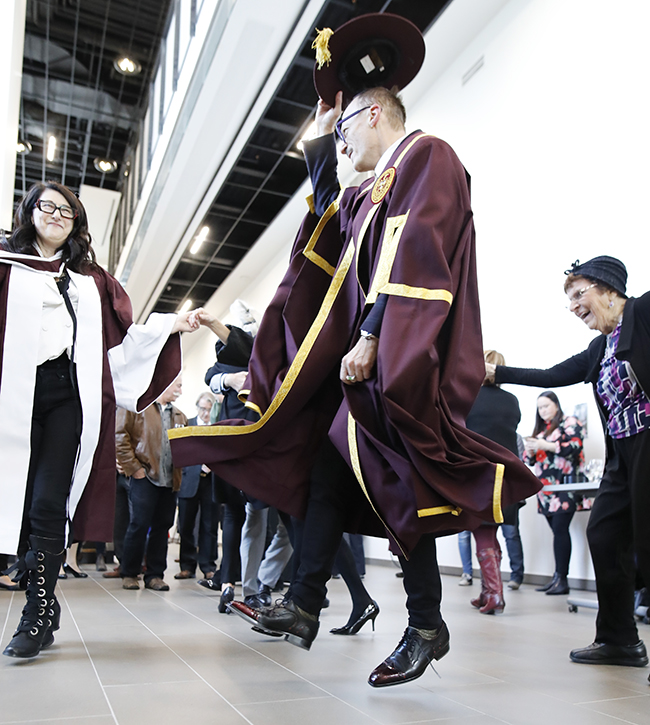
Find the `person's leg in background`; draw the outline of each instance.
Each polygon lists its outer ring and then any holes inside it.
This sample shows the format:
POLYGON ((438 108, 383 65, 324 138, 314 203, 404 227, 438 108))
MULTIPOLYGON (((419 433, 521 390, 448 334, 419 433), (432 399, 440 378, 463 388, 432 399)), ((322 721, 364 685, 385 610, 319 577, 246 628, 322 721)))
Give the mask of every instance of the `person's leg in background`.
POLYGON ((130 511, 130 521, 124 538, 122 559, 120 563, 120 569, 124 589, 139 589, 137 578, 141 573, 149 529, 152 524, 158 498, 157 486, 146 478, 137 479, 132 477, 130 481, 129 493, 130 511))
POLYGON ((563 595, 569 593, 568 576, 572 545, 569 527, 575 512, 557 512, 547 517, 553 532, 553 546, 557 579, 546 591, 546 595, 563 595))
POLYGON ((517 511, 517 517, 516 524, 502 524, 502 532, 506 543, 506 547, 509 559, 511 572, 508 587, 513 590, 519 589, 523 582, 524 574, 524 559, 523 548, 519 528, 519 516, 517 511))
POLYGON ((161 591, 167 591, 170 587, 163 581, 167 563, 169 532, 174 523, 176 508, 177 495, 171 487, 154 487, 158 490, 146 545, 146 570, 144 575, 145 587, 161 591))
POLYGON ((178 531, 180 539, 179 554, 179 564, 180 570, 174 577, 178 579, 193 578, 196 572, 198 555, 197 539, 195 535, 196 522, 200 507, 200 498, 197 490, 197 496, 178 498, 178 531))
POLYGON ((472 585, 473 581, 472 550, 471 552, 471 531, 463 531, 458 533, 458 544, 462 567, 462 573, 458 584, 461 586, 465 586, 472 585))

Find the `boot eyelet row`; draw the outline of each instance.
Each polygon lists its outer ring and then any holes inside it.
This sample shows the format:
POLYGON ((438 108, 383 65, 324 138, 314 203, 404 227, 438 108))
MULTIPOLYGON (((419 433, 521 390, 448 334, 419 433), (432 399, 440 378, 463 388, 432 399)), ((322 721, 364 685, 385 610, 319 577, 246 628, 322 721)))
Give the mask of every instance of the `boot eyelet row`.
POLYGON ((37 571, 40 575, 40 573, 44 573, 45 569, 45 568, 42 564, 37 567, 37 571))

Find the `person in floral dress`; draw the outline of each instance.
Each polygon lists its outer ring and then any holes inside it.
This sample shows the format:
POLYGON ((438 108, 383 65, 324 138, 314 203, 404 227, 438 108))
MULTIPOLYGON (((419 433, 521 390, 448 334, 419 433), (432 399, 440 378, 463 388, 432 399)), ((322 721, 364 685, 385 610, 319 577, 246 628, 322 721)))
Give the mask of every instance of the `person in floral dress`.
MULTIPOLYGON (((535 474, 544 485, 565 483, 570 476, 576 477, 584 463, 583 444, 583 426, 575 416, 565 416, 555 393, 547 390, 538 397, 536 421, 533 435, 525 440, 525 461, 532 466, 535 474)), ((543 492, 543 490, 537 493, 539 514, 544 515, 553 533, 555 568, 554 576, 548 584, 538 589, 549 595, 567 594, 570 590, 567 579, 571 552, 570 524, 576 510, 579 497, 570 491, 543 492)))

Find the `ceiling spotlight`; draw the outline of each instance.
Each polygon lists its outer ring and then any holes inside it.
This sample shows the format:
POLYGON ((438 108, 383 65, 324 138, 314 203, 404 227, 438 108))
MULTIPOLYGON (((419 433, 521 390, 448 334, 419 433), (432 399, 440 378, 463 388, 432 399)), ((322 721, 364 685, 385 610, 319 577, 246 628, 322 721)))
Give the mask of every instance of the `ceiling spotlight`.
POLYGON ((204 226, 200 231, 190 249, 190 254, 197 254, 197 253, 206 239, 211 229, 207 226, 204 226))
POLYGON ((192 300, 190 299, 186 299, 186 300, 180 308, 179 307, 178 313, 183 313, 189 311, 192 307, 192 300))
POLYGON ((22 140, 18 140, 16 149, 17 153, 21 155, 25 155, 29 154, 32 150, 32 146, 30 142, 22 140))
POLYGON ((113 63, 115 70, 124 75, 129 76, 137 75, 141 72, 142 68, 141 64, 134 59, 124 56, 115 59, 113 63))
POLYGON ((48 162, 53 162, 55 158, 56 153, 57 141, 56 136, 50 135, 48 139, 46 157, 48 162))
POLYGON ((93 162, 94 168, 101 173, 105 174, 109 174, 114 173, 117 169, 117 162, 114 160, 106 158, 96 157, 93 162))

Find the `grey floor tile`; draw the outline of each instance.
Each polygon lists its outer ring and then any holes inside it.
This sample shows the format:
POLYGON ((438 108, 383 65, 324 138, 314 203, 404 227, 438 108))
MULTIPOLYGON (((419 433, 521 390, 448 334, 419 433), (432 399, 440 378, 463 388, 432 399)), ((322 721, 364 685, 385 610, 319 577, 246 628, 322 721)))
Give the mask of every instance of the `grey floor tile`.
MULTIPOLYGON (((647 669, 579 666, 569 662, 568 652, 593 640, 595 611, 583 609, 570 614, 564 597, 548 597, 525 585, 517 592, 506 591, 507 606, 503 616, 481 616, 468 601, 480 591, 480 580, 471 587, 458 587, 456 577, 443 577, 443 613, 451 632, 451 652, 435 665, 440 678, 430 669, 415 683, 376 691, 367 685, 368 673, 394 649, 406 625, 403 584, 389 567, 370 566, 364 583, 381 608, 374 633, 369 625, 353 638, 330 635, 328 629, 346 623, 351 604, 343 581, 335 580, 329 586, 330 607, 322 612, 320 633, 309 652, 254 632, 241 619, 216 613, 219 597, 198 586, 195 580, 174 581, 173 546, 170 550, 169 593, 124 591, 119 580, 106 580, 89 568, 89 578, 61 581, 62 626, 51 649, 29 662, 0 657, 0 723, 74 723, 78 725, 159 725, 169 724, 332 725, 403 725, 433 723, 476 725, 650 725, 650 692, 647 669), (44 698, 33 698, 34 691, 45 694, 44 698)), ((0 624, 3 647, 12 635, 24 601, 22 593, 0 592, 0 624)), ((650 640, 650 627, 640 626, 641 637, 650 640)))

